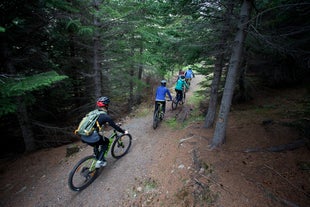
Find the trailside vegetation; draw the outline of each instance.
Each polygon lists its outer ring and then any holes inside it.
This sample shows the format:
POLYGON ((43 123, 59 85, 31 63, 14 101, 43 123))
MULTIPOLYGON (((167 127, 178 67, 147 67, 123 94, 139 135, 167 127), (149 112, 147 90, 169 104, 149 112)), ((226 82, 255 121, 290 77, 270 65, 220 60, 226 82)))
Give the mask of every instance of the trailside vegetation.
POLYGON ((154 84, 158 84, 161 79, 175 77, 177 71, 191 67, 198 73, 213 78, 211 85, 205 85, 205 127, 209 128, 224 123, 215 131, 212 147, 220 146, 225 138, 225 128, 230 105, 252 99, 254 86, 258 83, 266 87, 285 87, 300 84, 309 72, 309 21, 310 2, 294 0, 261 1, 247 0, 240 1, 220 0, 177 1, 125 0, 96 0, 88 1, 74 0, 70 1, 54 0, 39 1, 13 0, 3 0, 0 7, 2 13, 0 27, 0 61, 1 129, 7 132, 0 150, 2 155, 19 152, 27 152, 46 147, 50 147, 72 142, 75 138, 73 132, 82 117, 95 107, 95 100, 102 95, 109 96, 111 100, 111 115, 119 119, 143 101, 152 101, 154 84), (250 13, 244 13, 244 5, 252 8, 250 13))

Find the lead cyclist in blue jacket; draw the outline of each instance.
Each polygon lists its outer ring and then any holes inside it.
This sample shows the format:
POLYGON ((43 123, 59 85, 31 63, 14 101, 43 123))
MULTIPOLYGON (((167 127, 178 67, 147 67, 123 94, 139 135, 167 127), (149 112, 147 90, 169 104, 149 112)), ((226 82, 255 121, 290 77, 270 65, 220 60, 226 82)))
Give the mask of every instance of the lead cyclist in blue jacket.
POLYGON ((166 95, 168 95, 170 99, 170 101, 172 101, 172 97, 170 92, 168 88, 166 86, 166 80, 162 80, 161 83, 161 85, 157 88, 155 98, 155 108, 154 113, 156 112, 159 106, 159 103, 162 103, 163 105, 163 112, 165 115, 166 103, 166 95))
POLYGON ((186 83, 188 83, 189 84, 192 78, 196 77, 195 76, 194 71, 193 73, 192 68, 190 68, 185 72, 184 76, 185 74, 185 79, 186 83))

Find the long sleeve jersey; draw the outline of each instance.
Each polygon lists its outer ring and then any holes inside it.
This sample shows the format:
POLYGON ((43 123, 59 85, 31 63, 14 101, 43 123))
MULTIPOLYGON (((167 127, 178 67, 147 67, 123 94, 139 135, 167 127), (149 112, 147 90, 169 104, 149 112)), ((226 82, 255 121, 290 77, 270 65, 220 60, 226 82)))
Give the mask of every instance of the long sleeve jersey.
POLYGON ((167 89, 167 88, 163 86, 159 86, 156 91, 156 93, 155 100, 158 101, 165 101, 166 99, 166 95, 168 95, 171 101, 172 99, 172 97, 170 93, 169 89, 167 89))
POLYGON ((178 80, 175 87, 176 90, 183 90, 184 85, 185 87, 188 88, 189 88, 187 84, 184 79, 178 79, 178 80))

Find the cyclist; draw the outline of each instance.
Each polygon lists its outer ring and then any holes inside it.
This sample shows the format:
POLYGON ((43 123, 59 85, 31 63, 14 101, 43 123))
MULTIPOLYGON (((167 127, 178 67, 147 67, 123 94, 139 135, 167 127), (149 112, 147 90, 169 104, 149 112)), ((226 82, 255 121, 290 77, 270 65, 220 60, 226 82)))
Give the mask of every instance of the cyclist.
POLYGON ((179 79, 178 79, 176 84, 175 86, 175 90, 177 94, 178 100, 179 101, 181 101, 183 98, 183 91, 185 86, 188 90, 189 87, 185 80, 185 76, 183 75, 181 75, 179 79))
MULTIPOLYGON (((84 141, 87 143, 92 142, 91 146, 93 146, 96 150, 100 150, 98 160, 96 164, 96 168, 98 168, 103 167, 107 165, 107 161, 105 159, 104 155, 106 151, 108 148, 109 140, 107 137, 103 136, 103 131, 99 129, 99 127, 95 125, 95 129, 94 133, 90 136, 82 136, 82 141, 84 141)), ((103 96, 104 97, 100 97, 97 101, 96 104, 99 110, 106 112, 101 114, 100 115, 97 120, 99 126, 103 127, 107 124, 112 127, 116 130, 122 133, 127 134, 129 132, 119 127, 108 114, 108 109, 110 101, 111 100, 107 97, 103 96)))
POLYGON ((180 69, 179 72, 179 76, 184 75, 186 73, 184 71, 180 69))
POLYGON ((195 76, 191 68, 190 68, 185 72, 184 76, 185 74, 185 79, 186 83, 190 83, 188 82, 191 81, 191 79, 195 77, 195 76))
POLYGON ((162 103, 163 105, 163 115, 164 117, 166 106, 166 95, 168 95, 170 99, 170 101, 172 101, 172 97, 170 92, 168 88, 166 86, 166 80, 162 80, 161 83, 161 85, 157 88, 155 98, 155 108, 154 113, 156 112, 159 106, 159 103, 162 103))

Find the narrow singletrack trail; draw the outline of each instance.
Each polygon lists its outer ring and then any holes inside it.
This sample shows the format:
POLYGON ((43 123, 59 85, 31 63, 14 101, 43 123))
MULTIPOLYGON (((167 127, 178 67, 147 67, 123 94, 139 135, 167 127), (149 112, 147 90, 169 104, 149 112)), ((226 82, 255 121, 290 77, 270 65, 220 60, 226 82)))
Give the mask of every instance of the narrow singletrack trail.
MULTIPOLYGON (((66 153, 66 146, 45 150, 41 150, 32 154, 23 157, 9 164, 7 170, 1 175, 0 182, 2 187, 0 190, 0 206, 6 207, 7 206, 13 207, 26 206, 38 207, 49 206, 65 207, 72 206, 94 206, 107 207, 126 206, 125 202, 134 197, 133 192, 133 187, 150 174, 149 170, 152 165, 157 162, 160 152, 156 151, 161 144, 161 140, 166 138, 167 131, 171 130, 162 124, 155 130, 152 128, 153 104, 149 110, 148 116, 129 118, 122 126, 129 131, 133 138, 132 146, 128 154, 119 160, 114 159, 109 153, 107 158, 108 164, 103 170, 96 180, 87 188, 80 192, 75 192, 70 190, 67 183, 68 175, 73 166, 84 156, 92 154, 92 147, 86 145, 78 142, 81 147, 79 152, 69 157, 65 157, 66 153)), ((187 96, 187 100, 202 77, 192 79, 191 88, 187 96)), ((166 116, 172 116, 171 106, 171 102, 167 102, 167 109, 166 116)), ((176 93, 171 89, 172 95, 176 93)))

